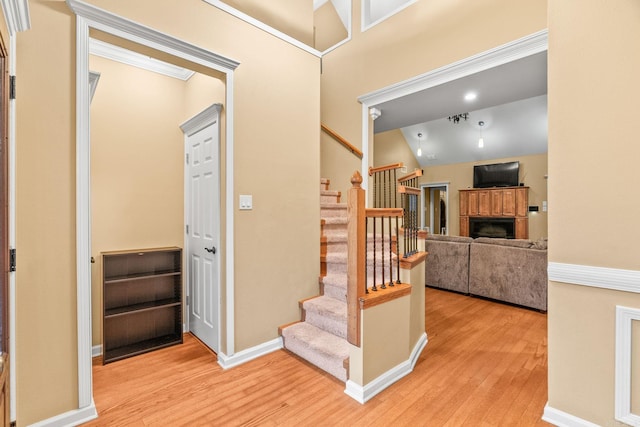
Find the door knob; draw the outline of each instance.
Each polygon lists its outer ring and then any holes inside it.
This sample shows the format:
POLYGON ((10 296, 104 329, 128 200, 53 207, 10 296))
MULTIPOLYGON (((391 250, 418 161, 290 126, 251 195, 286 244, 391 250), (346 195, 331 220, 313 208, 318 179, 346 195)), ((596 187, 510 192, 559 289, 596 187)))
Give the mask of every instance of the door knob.
POLYGON ((213 245, 211 248, 206 248, 205 246, 205 250, 210 253, 214 254, 216 253, 216 249, 213 245))

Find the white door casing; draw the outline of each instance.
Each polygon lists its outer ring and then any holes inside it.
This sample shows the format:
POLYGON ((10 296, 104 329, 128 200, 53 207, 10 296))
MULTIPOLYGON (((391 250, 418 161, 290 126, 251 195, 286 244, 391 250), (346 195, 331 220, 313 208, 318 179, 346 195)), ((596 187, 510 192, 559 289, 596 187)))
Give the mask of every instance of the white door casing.
POLYGON ((220 232, 220 182, 219 173, 220 167, 219 156, 220 138, 219 113, 221 108, 221 104, 214 104, 183 124, 181 128, 185 134, 185 209, 186 235, 185 239, 188 325, 189 330, 215 352, 219 351, 220 300, 219 296, 220 272, 219 264, 220 232))

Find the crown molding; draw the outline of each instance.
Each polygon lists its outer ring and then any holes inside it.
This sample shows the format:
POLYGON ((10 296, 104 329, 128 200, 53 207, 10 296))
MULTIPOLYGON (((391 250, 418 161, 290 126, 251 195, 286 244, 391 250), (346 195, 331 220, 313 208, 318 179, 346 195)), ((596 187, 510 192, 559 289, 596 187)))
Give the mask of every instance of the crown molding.
POLYGON ((439 68, 409 79, 358 97, 358 101, 367 106, 373 106, 461 78, 538 53, 548 50, 548 31, 546 29, 503 45, 439 68))
POLYGON ((89 44, 89 53, 98 56, 128 65, 174 78, 186 81, 193 76, 196 72, 162 61, 95 39, 90 39, 89 44))
POLYGON ((190 60, 206 67, 213 67, 219 71, 226 72, 235 70, 240 62, 222 56, 146 26, 122 17, 79 0, 66 0, 67 4, 77 16, 84 18, 90 27, 110 33, 158 50, 182 57, 188 55, 190 60))
POLYGON ((29 30, 31 26, 29 9, 28 0, 0 0, 9 32, 10 34, 14 34, 18 32, 29 30))

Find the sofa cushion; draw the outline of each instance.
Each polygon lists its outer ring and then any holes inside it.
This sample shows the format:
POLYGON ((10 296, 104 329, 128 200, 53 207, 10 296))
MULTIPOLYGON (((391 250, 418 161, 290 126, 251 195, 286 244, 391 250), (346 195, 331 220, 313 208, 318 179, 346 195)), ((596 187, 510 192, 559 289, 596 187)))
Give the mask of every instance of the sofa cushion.
POLYGON ((480 243, 496 245, 505 246, 524 248, 531 248, 535 244, 531 240, 523 239, 517 239, 495 238, 480 237, 476 239, 475 238, 474 243, 480 243))

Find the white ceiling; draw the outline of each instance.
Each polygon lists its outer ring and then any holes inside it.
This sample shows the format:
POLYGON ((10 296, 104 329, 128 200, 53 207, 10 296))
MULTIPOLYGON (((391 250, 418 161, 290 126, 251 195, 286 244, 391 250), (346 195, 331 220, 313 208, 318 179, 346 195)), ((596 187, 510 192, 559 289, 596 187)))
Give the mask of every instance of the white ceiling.
POLYGON ((418 145, 418 132, 422 133, 422 157, 416 157, 422 167, 463 162, 478 161, 533 154, 545 153, 547 149, 547 57, 546 52, 537 54, 457 80, 377 105, 383 114, 374 122, 374 133, 400 128, 415 155, 418 145), (450 115, 469 112, 468 121, 461 120, 457 125, 446 118, 450 115), (480 133, 479 121, 485 121, 482 131, 484 139, 484 148, 478 148, 480 133), (478 97, 473 101, 465 101, 464 95, 473 91, 478 97))

